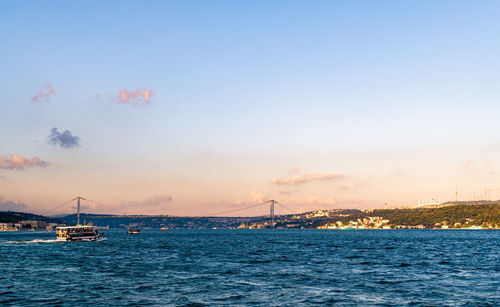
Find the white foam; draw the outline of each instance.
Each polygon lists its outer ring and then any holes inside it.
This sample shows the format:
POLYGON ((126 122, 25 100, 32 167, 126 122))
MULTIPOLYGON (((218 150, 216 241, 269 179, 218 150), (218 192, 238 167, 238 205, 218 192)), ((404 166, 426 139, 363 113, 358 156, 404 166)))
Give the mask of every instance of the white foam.
POLYGON ((34 239, 36 240, 22 241, 8 241, 0 242, 0 243, 9 244, 21 244, 38 243, 49 243, 56 242, 58 241, 54 239, 50 240, 34 239))

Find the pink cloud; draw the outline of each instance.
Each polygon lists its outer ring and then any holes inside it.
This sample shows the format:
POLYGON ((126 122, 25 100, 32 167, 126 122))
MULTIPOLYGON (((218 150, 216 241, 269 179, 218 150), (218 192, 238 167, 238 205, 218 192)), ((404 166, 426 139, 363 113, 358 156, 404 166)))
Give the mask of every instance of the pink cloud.
POLYGON ((32 167, 45 167, 49 164, 37 157, 35 157, 31 159, 27 159, 19 155, 15 154, 14 154, 9 157, 4 157, 0 156, 0 169, 13 169, 24 170, 25 168, 32 167))
POLYGON ((355 183, 353 184, 357 187, 367 187, 371 184, 367 183, 369 182, 364 181, 355 183))
POLYGON ((292 198, 282 201, 282 203, 293 208, 299 212, 306 212, 314 210, 327 209, 336 207, 338 203, 337 200, 331 197, 325 198, 317 197, 309 194, 306 198, 292 198))
POLYGON ((332 180, 345 177, 344 176, 344 174, 318 174, 314 173, 312 174, 296 175, 291 177, 285 178, 273 178, 271 181, 272 184, 283 185, 296 185, 305 183, 313 181, 323 181, 332 180))
POLYGON ((134 201, 124 202, 120 204, 120 208, 122 209, 135 208, 145 208, 158 207, 172 201, 173 197, 168 194, 164 194, 166 195, 161 195, 155 196, 145 199, 141 201, 134 201))
POLYGON ((51 83, 47 83, 43 86, 45 87, 36 95, 31 98, 33 102, 38 102, 40 99, 45 98, 46 101, 48 102, 50 98, 50 96, 55 96, 55 92, 51 86, 51 83))
POLYGON ((269 196, 265 194, 257 192, 250 192, 249 197, 246 199, 240 199, 233 201, 221 201, 220 204, 221 205, 228 208, 243 206, 245 206, 251 204, 259 203, 263 203, 269 200, 269 196))
POLYGON ((498 172, 492 162, 489 160, 479 161, 467 160, 465 161, 460 163, 460 167, 465 170, 472 171, 481 171, 486 172, 490 175, 493 176, 497 174, 498 172))
POLYGON ((461 163, 460 162, 460 166, 464 168, 480 168, 489 169, 494 168, 494 167, 493 163, 489 160, 479 161, 467 160, 461 163))
POLYGON ((462 163, 462 166, 467 168, 468 167, 475 167, 476 165, 476 163, 474 161, 470 160, 466 160, 466 161, 462 163))
POLYGON ((9 201, 5 200, 1 195, 0 198, 0 211, 14 211, 21 212, 26 211, 27 208, 28 210, 28 206, 25 204, 18 201, 9 201))
POLYGON ((150 102, 151 95, 152 96, 154 91, 148 90, 145 86, 144 89, 138 89, 130 91, 123 89, 118 92, 118 94, 117 98, 120 103, 124 103, 125 104, 129 103, 134 104, 144 103, 146 105, 152 104, 150 102))
POLYGON ((261 193, 255 192, 251 192, 250 195, 250 202, 255 203, 260 202, 264 202, 268 200, 268 199, 267 195, 261 193))

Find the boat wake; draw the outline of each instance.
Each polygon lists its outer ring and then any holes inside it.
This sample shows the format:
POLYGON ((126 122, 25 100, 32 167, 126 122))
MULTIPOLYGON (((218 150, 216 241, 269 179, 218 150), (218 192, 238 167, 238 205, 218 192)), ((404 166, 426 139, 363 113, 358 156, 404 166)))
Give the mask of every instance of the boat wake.
POLYGON ((49 240, 35 239, 34 240, 22 241, 21 240, 15 241, 8 241, 0 242, 0 243, 5 244, 22 244, 39 243, 52 243, 58 241, 54 239, 49 240))
MULTIPOLYGON (((1 242, 0 240, 0 244, 24 244, 43 243, 64 242, 71 242, 69 241, 64 241, 53 239, 45 240, 39 239, 35 239, 33 240, 23 241, 19 240, 15 241, 5 241, 1 242)), ((103 238, 99 238, 96 240, 80 240, 83 241, 105 241, 108 239, 104 237, 103 238)))

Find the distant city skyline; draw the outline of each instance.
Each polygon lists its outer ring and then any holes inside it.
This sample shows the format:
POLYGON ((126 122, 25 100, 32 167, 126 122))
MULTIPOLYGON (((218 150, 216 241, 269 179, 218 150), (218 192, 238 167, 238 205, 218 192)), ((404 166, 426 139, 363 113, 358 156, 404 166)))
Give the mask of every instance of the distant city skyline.
MULTIPOLYGON (((500 158, 499 115, 500 43, 498 39, 500 2, 434 1, 403 2, 387 1, 284 1, 218 2, 148 1, 139 4, 127 1, 53 1, 41 3, 10 2, 0 3, 0 27, 3 31, 0 78, 0 210, 15 210, 41 213, 79 195, 98 202, 83 210, 90 213, 157 214, 201 216, 240 208, 273 198, 296 212, 341 208, 382 208, 386 206, 416 205, 425 199, 455 200, 457 191, 459 200, 500 199, 500 158)), ((257 206, 238 215, 265 215, 267 210, 257 206)), ((52 213, 72 212, 71 204, 52 213)), ((277 206, 276 214, 290 213, 277 206)))

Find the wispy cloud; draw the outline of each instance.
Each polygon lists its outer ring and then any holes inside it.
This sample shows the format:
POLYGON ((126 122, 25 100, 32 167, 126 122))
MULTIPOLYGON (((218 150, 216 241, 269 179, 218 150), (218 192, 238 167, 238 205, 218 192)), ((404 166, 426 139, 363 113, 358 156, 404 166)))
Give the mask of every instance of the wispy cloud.
POLYGON ((19 201, 8 201, 4 199, 4 198, 0 196, 0 211, 22 211, 27 209, 28 207, 26 204, 18 202, 19 201))
POLYGON ((362 188, 369 187, 370 185, 370 183, 366 181, 360 181, 362 182, 358 182, 354 183, 354 186, 358 188, 362 188))
POLYGON ((292 172, 299 172, 300 170, 298 167, 294 166, 290 168, 289 171, 292 172))
POLYGON ((4 157, 0 156, 0 169, 14 169, 23 170, 30 167, 45 167, 49 164, 45 161, 44 161, 37 157, 31 159, 27 159, 17 154, 14 154, 9 157, 4 157))
POLYGON ((331 209, 337 205, 337 200, 331 197, 325 198, 317 197, 309 194, 306 198, 291 198, 286 200, 280 201, 287 206, 294 208, 298 212, 304 212, 313 210, 326 209, 331 209))
POLYGON ((461 163, 460 162, 460 166, 464 168, 468 168, 475 167, 477 165, 474 161, 470 160, 467 160, 465 161, 461 163))
POLYGON ((490 175, 493 176, 497 174, 498 172, 493 164, 490 160, 478 161, 467 160, 459 164, 460 168, 469 172, 473 171, 478 172, 486 172, 490 175))
POLYGON ((59 132, 55 127, 51 129, 51 133, 48 137, 48 142, 53 145, 62 147, 67 149, 75 147, 79 147, 81 145, 79 144, 80 138, 77 136, 72 134, 69 130, 65 130, 63 133, 59 132))
POLYGON ((344 191, 351 191, 355 190, 362 189, 369 187, 370 185, 369 183, 365 181, 360 181, 362 182, 355 182, 351 185, 353 186, 345 185, 341 186, 340 185, 339 190, 344 191))
POLYGON ((251 192, 250 195, 250 201, 251 203, 264 202, 268 200, 268 199, 267 195, 260 193, 255 192, 251 192))
POLYGON ((46 83, 43 88, 39 93, 31 98, 33 102, 37 102, 42 99, 45 98, 45 102, 46 100, 48 102, 51 96, 55 96, 55 92, 51 85, 51 83, 46 83))
POLYGON ((325 198, 316 197, 311 195, 307 195, 309 196, 305 199, 305 203, 308 205, 325 206, 333 206, 337 204, 337 200, 331 197, 325 198))
POLYGON ((296 175, 291 177, 285 178, 273 178, 271 181, 272 184, 283 185, 297 185, 302 184, 313 181, 325 181, 332 180, 345 177, 344 174, 321 174, 314 173, 310 174, 296 175))
POLYGON ((287 190, 279 190, 278 192, 283 195, 291 195, 291 192, 287 190))
POLYGON ((488 169, 493 168, 493 163, 489 160, 479 161, 467 160, 460 163, 460 167, 465 168, 481 168, 488 169))
POLYGON ((173 200, 172 196, 168 194, 164 194, 166 195, 161 195, 155 196, 139 201, 121 202, 120 207, 121 209, 134 208, 140 208, 157 207, 165 204, 173 200))
POLYGON ((249 197, 246 199, 241 199, 233 201, 221 201, 220 204, 221 205, 229 208, 234 207, 245 206, 250 204, 261 203, 265 202, 269 199, 268 195, 262 193, 256 192, 250 192, 249 197))
POLYGON ((142 89, 138 89, 129 91, 125 89, 123 89, 118 92, 118 97, 117 95, 118 102, 125 104, 139 104, 141 103, 147 105, 151 104, 150 99, 153 94, 153 91, 149 90, 145 87, 142 89))

